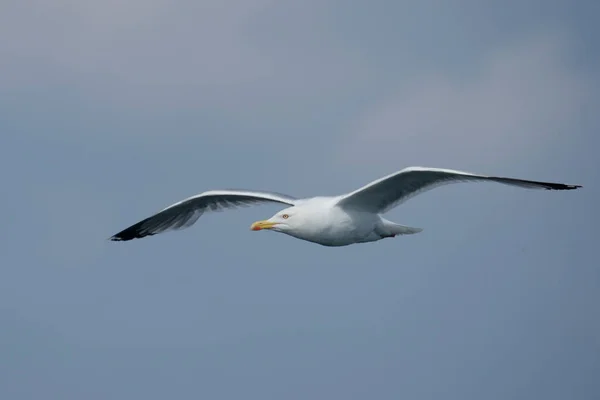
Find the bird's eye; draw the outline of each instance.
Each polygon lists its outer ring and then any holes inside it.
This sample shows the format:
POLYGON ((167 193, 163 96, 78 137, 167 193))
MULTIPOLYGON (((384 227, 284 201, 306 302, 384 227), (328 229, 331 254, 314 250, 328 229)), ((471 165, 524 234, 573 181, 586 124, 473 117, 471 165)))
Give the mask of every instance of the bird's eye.
POLYGON ((289 217, 289 215, 287 214, 283 214, 282 217, 284 219, 288 219, 289 217))

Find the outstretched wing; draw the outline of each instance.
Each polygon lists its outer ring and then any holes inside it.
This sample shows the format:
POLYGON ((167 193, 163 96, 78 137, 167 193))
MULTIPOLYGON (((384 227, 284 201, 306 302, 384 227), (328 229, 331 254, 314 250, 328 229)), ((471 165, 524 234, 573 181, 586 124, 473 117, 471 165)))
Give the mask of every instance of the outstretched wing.
POLYGON ((455 170, 435 168, 415 167, 409 167, 372 182, 365 186, 344 196, 339 200, 338 205, 345 208, 350 208, 377 213, 384 213, 402 203, 415 195, 442 185, 459 182, 490 181, 526 188, 535 189, 558 190, 570 190, 582 187, 578 185, 573 185, 525 180, 512 178, 486 176, 455 170))
POLYGON ((205 192, 188 198, 173 204, 159 212, 125 229, 111 237, 111 241, 126 241, 153 235, 170 230, 176 230, 191 227, 205 211, 221 211, 225 209, 241 207, 270 202, 281 203, 288 205, 295 205, 296 199, 285 195, 269 192, 234 190, 215 190, 205 192))

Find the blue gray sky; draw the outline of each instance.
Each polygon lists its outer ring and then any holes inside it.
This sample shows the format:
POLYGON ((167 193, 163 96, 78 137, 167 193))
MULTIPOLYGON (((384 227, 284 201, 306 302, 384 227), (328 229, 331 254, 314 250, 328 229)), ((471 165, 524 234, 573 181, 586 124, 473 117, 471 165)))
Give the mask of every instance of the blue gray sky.
POLYGON ((162 399, 166 398, 255 399, 600 399, 600 271, 597 260, 598 219, 600 64, 597 20, 600 4, 592 1, 396 1, 285 0, 7 1, 0 4, 0 168, 4 190, 0 203, 5 212, 0 258, 0 397, 4 399, 162 399), (494 184, 453 185, 422 194, 385 216, 392 220, 425 229, 418 235, 341 248, 327 248, 269 232, 249 232, 249 225, 278 211, 274 204, 204 216, 188 230, 125 243, 107 242, 108 236, 182 198, 212 188, 270 189, 299 197, 342 193, 409 165, 455 168, 481 173, 585 185, 576 192, 531 191, 494 184))

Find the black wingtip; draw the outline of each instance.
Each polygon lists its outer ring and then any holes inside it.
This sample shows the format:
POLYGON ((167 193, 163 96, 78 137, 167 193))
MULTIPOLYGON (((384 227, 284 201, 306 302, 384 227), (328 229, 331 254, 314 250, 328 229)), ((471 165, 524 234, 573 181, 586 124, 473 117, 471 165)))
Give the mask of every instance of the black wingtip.
POLYGON ((582 185, 576 185, 560 183, 549 182, 528 180, 512 178, 500 177, 490 177, 489 179, 502 183, 525 187, 526 188, 535 188, 549 190, 572 190, 582 188, 582 185))
POLYGON ((119 233, 114 235, 107 239, 110 241, 126 241, 134 239, 134 237, 130 237, 124 236, 119 233))
POLYGON ((152 236, 155 234, 151 233, 144 233, 144 234, 133 232, 126 232, 126 230, 121 232, 120 232, 110 237, 108 240, 113 241, 130 241, 130 240, 143 238, 147 236, 152 236))
POLYGON ((129 241, 135 239, 139 239, 148 236, 153 236, 155 233, 148 232, 142 228, 147 219, 135 224, 129 227, 110 237, 108 240, 113 241, 129 241))
POLYGON ((573 185, 554 183, 548 183, 546 189, 549 190, 573 190, 584 187, 581 185, 573 185))

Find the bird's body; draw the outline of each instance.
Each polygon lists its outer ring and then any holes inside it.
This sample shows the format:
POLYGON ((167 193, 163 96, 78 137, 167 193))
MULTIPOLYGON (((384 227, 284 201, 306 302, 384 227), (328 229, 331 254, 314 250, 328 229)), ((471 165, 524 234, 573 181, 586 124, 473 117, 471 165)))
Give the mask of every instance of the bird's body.
POLYGON ((205 211, 215 211, 225 208, 268 202, 282 203, 289 206, 269 219, 252 223, 251 230, 261 230, 266 229, 285 233, 293 237, 326 246, 335 247, 359 243, 372 242, 395 236, 418 233, 423 230, 394 223, 383 218, 382 214, 390 210, 420 192, 445 184, 463 181, 489 181, 527 188, 533 188, 551 190, 572 190, 582 186, 478 175, 460 171, 435 168, 410 167, 372 182, 353 192, 338 196, 324 196, 301 199, 297 199, 277 193, 236 190, 209 191, 178 202, 114 235, 110 239, 116 241, 124 241, 154 235, 165 231, 185 228, 193 225, 205 211))
POLYGON ((381 215, 363 211, 343 208, 338 205, 341 196, 335 197, 317 197, 301 201, 295 208, 295 216, 300 215, 304 222, 295 229, 285 232, 289 235, 304 240, 331 247, 344 246, 356 243, 362 243, 376 241, 388 237, 393 237, 400 234, 407 234, 406 229, 413 230, 409 233, 417 233, 422 229, 404 227, 386 220, 381 215))
POLYGON ((375 240, 376 235, 374 231, 380 219, 378 215, 344 209, 337 206, 337 197, 317 197, 305 201, 296 206, 297 214, 301 214, 305 221, 288 234, 294 237, 327 246, 341 246, 359 242, 375 240))

